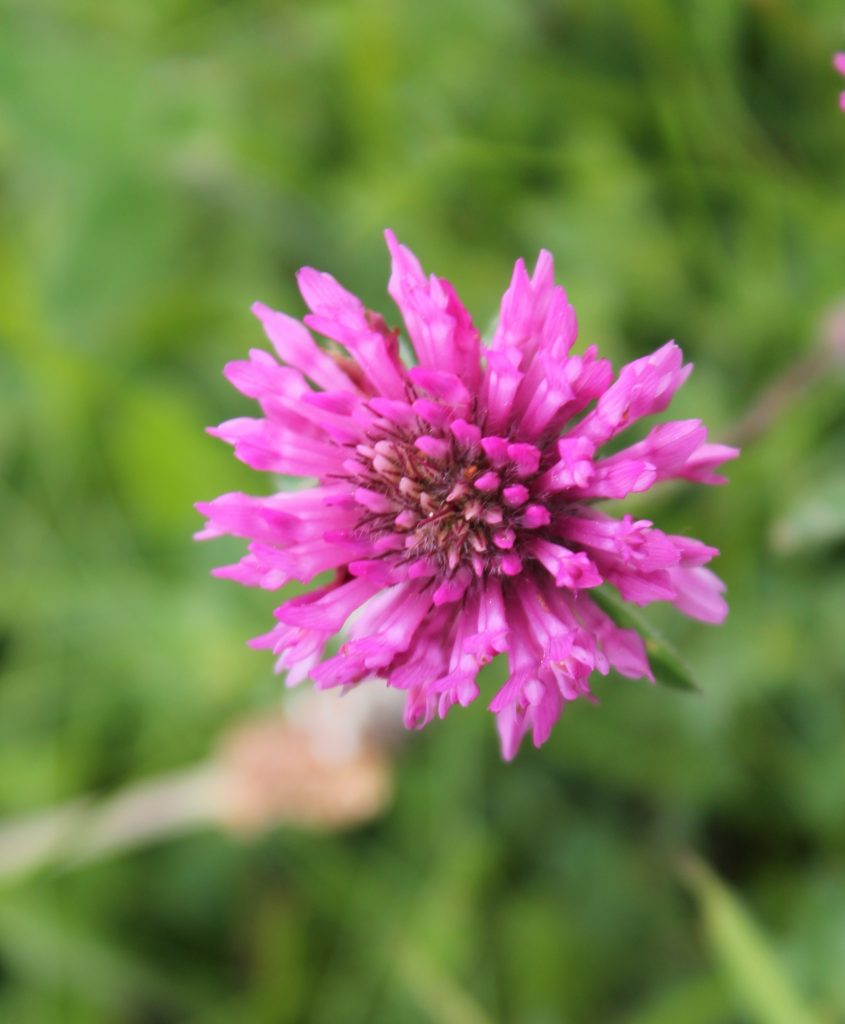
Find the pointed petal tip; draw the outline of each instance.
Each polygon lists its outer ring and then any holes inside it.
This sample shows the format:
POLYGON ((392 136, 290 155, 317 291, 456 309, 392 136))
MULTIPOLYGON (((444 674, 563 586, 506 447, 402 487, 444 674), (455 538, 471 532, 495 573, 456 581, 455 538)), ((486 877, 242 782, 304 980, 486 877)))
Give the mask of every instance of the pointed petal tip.
POLYGON ((532 277, 532 285, 537 286, 553 284, 554 272, 554 258, 551 252, 543 247, 539 252, 532 277))
POLYGON ((295 273, 296 281, 301 293, 310 286, 318 288, 326 277, 333 281, 330 275, 313 267, 306 265, 298 269, 295 273))
MULTIPOLYGON (((668 340, 656 350, 661 353, 670 351, 674 352, 678 352, 682 359, 683 355, 683 351, 679 343, 674 338, 668 340)), ((693 364, 687 364, 691 366, 693 364)))

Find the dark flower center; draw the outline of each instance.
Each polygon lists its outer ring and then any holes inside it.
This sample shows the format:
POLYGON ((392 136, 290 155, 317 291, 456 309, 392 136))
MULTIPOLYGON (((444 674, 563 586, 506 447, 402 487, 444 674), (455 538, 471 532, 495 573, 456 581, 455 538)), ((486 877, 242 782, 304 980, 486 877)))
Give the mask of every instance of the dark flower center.
POLYGON ((364 506, 357 528, 375 538, 394 537, 389 550, 399 562, 426 561, 440 576, 450 576, 462 567, 469 567, 477 577, 492 573, 515 575, 522 569, 526 535, 536 537, 538 530, 550 523, 550 513, 543 504, 532 501, 532 483, 538 475, 541 452, 529 444, 514 444, 503 438, 480 438, 478 429, 459 421, 464 437, 457 437, 445 428, 421 434, 400 427, 384 430, 355 447, 355 457, 347 465, 357 486, 356 499, 364 506))

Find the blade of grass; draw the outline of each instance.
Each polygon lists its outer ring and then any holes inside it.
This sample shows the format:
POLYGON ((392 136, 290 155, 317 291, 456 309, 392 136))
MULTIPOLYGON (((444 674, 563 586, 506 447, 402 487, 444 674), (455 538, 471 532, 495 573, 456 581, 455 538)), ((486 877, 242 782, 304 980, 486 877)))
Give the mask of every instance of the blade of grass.
POLYGON ((819 1018, 807 1007, 802 997, 794 987, 766 938, 740 901, 702 861, 689 856, 682 865, 682 873, 697 902, 708 943, 726 978, 732 985, 751 1020, 764 1024, 820 1024, 819 1018))

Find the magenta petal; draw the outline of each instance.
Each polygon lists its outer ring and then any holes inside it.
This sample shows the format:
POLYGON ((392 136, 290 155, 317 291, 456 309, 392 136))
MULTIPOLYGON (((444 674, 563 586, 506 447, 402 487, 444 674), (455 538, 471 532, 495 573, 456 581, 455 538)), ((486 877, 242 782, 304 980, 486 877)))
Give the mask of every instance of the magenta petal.
POLYGON ((737 448, 719 444, 704 444, 693 453, 682 468, 678 475, 690 481, 708 484, 722 484, 727 482, 723 476, 712 473, 713 469, 719 466, 724 462, 735 459, 739 456, 740 452, 737 448))
POLYGON ((305 327, 298 321, 284 314, 273 310, 261 303, 254 303, 251 310, 261 322, 268 337, 282 360, 303 373, 318 385, 325 388, 354 389, 353 382, 326 353, 321 350, 305 327))
POLYGON ((392 231, 386 231, 385 236, 392 259, 392 270, 388 290, 402 314, 422 369, 457 374, 470 395, 476 389, 479 381, 480 338, 469 316, 449 283, 435 277, 426 278, 416 257, 404 246, 398 243, 392 231))
POLYGON ((331 590, 316 601, 308 602, 293 599, 277 609, 277 616, 283 623, 319 630, 329 635, 338 631, 354 610, 362 604, 377 591, 377 585, 367 578, 358 578, 331 590))
POLYGON ((434 592, 432 600, 435 606, 454 602, 460 600, 466 591, 471 581, 470 573, 463 572, 450 579, 445 580, 434 592))
POLYGON ((602 444, 640 418, 662 412, 668 405, 674 393, 685 381, 693 367, 683 365, 681 351, 673 341, 668 343, 650 355, 634 361, 623 367, 617 379, 601 396, 595 409, 570 434, 587 437, 597 445, 602 444))
POLYGON ((671 580, 676 592, 673 602, 681 611, 690 616, 712 624, 719 624, 724 621, 728 611, 728 606, 722 595, 726 589, 724 583, 711 571, 705 568, 679 568, 670 571, 671 580))
POLYGON ((577 554, 562 546, 538 538, 531 544, 531 552, 545 567, 552 575, 557 586, 565 586, 575 590, 601 585, 602 579, 595 566, 583 552, 577 554))
POLYGON ((648 490, 657 479, 657 470, 651 462, 637 459, 627 459, 613 462, 609 460, 595 464, 595 471, 588 484, 582 487, 571 487, 571 492, 579 496, 591 498, 610 498, 617 499, 625 497, 629 494, 648 490))

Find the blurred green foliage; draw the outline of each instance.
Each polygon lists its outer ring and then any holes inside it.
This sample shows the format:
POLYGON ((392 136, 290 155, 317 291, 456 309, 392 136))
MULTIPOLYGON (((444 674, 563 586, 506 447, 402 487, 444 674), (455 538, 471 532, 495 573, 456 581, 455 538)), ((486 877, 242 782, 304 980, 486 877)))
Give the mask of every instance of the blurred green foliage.
MULTIPOLYGON (((0 0, 0 529, 0 807, 13 816, 83 792, 108 793, 135 779, 203 757, 227 721, 279 699, 268 656, 244 650, 244 639, 269 627, 273 597, 208 580, 207 569, 236 555, 237 545, 192 545, 193 500, 264 485, 201 430, 248 407, 220 378, 222 364, 263 339, 247 309, 255 298, 297 313, 293 271, 306 262, 332 272, 374 307, 387 309, 382 228, 390 224, 430 268, 454 281, 481 325, 491 322, 514 259, 549 247, 579 312, 583 334, 619 362, 676 337, 698 367, 674 406, 680 416, 702 416, 723 441, 765 388, 817 346, 821 316, 845 291, 845 128, 829 58, 843 43, 840 0, 627 0, 428 0, 240 0, 0 0)), ((351 835, 314 837, 281 831, 249 846, 205 834, 72 872, 48 874, 0 892, 0 1020, 11 1024, 223 1022, 605 1024, 776 1024, 758 987, 783 964, 785 1000, 829 1024, 845 1018, 845 685, 843 510, 845 374, 841 363, 780 408, 762 435, 749 441, 728 489, 677 488, 639 498, 636 512, 720 546, 733 614, 720 630, 648 610, 693 668, 703 693, 688 695, 616 679, 597 683, 602 706, 572 705, 546 748, 501 765, 490 718, 480 706, 412 736, 399 761, 396 804, 382 820, 351 835), (699 873, 692 901, 678 871, 692 850, 719 873, 763 929, 749 931, 726 889, 699 873)))

